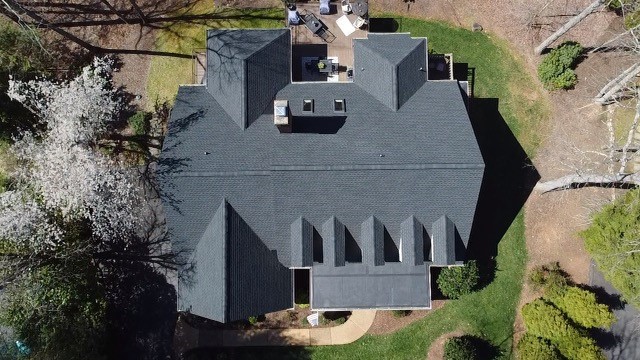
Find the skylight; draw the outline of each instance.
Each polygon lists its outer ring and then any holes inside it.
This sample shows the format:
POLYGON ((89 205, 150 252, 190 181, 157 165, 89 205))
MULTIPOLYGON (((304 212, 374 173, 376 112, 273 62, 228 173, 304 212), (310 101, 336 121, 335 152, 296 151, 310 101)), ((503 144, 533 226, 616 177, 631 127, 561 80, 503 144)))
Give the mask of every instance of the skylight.
POLYGON ((334 111, 337 112, 345 112, 345 100, 343 99, 335 99, 334 102, 334 111))

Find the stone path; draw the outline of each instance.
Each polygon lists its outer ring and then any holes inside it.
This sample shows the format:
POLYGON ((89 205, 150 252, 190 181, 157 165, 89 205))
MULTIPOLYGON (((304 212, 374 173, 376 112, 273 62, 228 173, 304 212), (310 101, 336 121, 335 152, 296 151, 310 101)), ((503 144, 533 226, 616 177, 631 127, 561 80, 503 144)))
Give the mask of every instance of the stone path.
POLYGON ((176 326, 176 335, 174 340, 175 350, 179 354, 192 349, 200 348, 223 347, 256 346, 292 346, 339 345, 351 343, 363 336, 372 324, 376 314, 376 310, 355 310, 344 324, 328 328, 278 329, 246 330, 202 329, 195 328, 180 320, 176 326))

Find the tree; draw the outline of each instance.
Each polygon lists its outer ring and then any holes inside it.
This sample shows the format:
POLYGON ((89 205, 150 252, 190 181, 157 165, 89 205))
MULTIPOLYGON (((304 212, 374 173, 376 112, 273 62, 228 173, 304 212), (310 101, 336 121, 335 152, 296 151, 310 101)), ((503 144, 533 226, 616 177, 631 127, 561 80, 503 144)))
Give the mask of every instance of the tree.
POLYGON ((575 286, 569 286, 562 295, 550 298, 550 300, 556 307, 562 311, 573 321, 577 324, 587 329, 596 327, 603 328, 609 328, 615 320, 615 317, 611 311, 606 305, 598 303, 594 293, 587 290, 581 289, 575 286))
POLYGON ((557 348, 548 340, 526 333, 520 340, 517 345, 517 359, 522 360, 563 360, 557 348))
POLYGON ((475 343, 472 337, 468 336, 462 336, 458 337, 454 337, 447 339, 444 348, 444 360, 476 360, 480 359, 475 343))
POLYGON ((592 359, 604 360, 604 356, 593 340, 587 336, 584 330, 574 326, 570 320, 558 308, 542 299, 537 299, 523 306, 522 310, 522 314, 527 331, 530 335, 549 340, 560 352, 566 358, 572 360, 592 359))
POLYGON ((535 54, 539 55, 551 44, 572 28, 589 15, 599 8, 604 4, 605 4, 605 0, 596 0, 584 9, 578 14, 572 18, 564 25, 546 39, 534 50, 535 54))
MULTIPOLYGON (((32 358, 57 359, 99 358, 104 342, 106 302, 130 306, 118 297, 123 277, 135 268, 141 279, 146 272, 155 273, 154 267, 175 267, 176 261, 166 242, 160 223, 147 221, 157 219, 149 212, 148 193, 144 180, 138 177, 137 170, 110 156, 101 147, 101 143, 113 130, 113 123, 120 118, 122 104, 110 81, 111 62, 106 59, 97 59, 71 81, 60 82, 38 79, 25 82, 12 80, 9 85, 9 96, 31 110, 40 121, 35 130, 22 132, 11 148, 18 162, 6 192, 0 194, 0 285, 4 290, 0 302, 0 320, 11 328, 33 351, 32 358)), ((137 279, 126 278, 128 286, 133 288, 150 287, 157 284, 130 284, 137 279)))
POLYGON ((19 104, 10 100, 6 94, 8 81, 10 76, 23 78, 27 76, 46 73, 46 68, 50 57, 46 51, 41 47, 39 38, 33 28, 21 28, 0 16, 0 139, 8 139, 20 129, 29 128, 33 120, 33 116, 19 104))
POLYGON ((477 287, 480 279, 478 267, 476 261, 472 260, 463 266, 454 266, 442 269, 437 279, 438 286, 444 295, 452 299, 456 299, 462 296, 473 292, 477 287))
POLYGON ((626 301, 636 307, 640 307, 640 255, 640 199, 640 190, 636 189, 628 191, 625 196, 610 204, 594 215, 590 227, 581 233, 585 243, 585 247, 595 261, 605 277, 615 288, 619 290, 626 301))
POLYGON ((102 288, 97 281, 96 269, 85 258, 85 261, 74 261, 63 264, 47 265, 27 274, 24 280, 10 285, 4 289, 6 300, 0 313, 2 322, 13 329, 17 338, 34 350, 33 358, 64 359, 100 359, 100 355, 104 350, 103 340, 104 334, 106 302, 102 288))

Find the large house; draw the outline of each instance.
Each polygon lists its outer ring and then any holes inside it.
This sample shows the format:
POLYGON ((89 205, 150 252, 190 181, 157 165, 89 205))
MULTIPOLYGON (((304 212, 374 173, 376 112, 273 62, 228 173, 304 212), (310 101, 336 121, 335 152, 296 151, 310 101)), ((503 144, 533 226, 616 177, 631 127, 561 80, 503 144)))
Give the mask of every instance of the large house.
POLYGON ((468 116, 464 86, 454 80, 428 81, 427 39, 403 34, 371 34, 366 38, 353 40, 353 80, 334 82, 292 82, 292 62, 290 29, 265 30, 209 30, 207 40, 206 85, 180 86, 162 153, 166 216, 176 247, 193 267, 192 275, 178 283, 178 309, 223 323, 293 307, 294 276, 310 276, 310 305, 313 310, 387 309, 428 309, 431 305, 430 268, 463 264, 484 171, 484 163, 468 116))

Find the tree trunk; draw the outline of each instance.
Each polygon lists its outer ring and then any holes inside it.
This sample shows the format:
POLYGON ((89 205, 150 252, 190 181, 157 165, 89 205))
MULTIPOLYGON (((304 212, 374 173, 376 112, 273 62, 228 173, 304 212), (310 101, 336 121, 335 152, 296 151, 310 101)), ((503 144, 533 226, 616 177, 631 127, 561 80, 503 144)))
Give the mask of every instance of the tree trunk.
POLYGON ((597 95, 594 101, 603 105, 608 104, 620 90, 624 86, 635 76, 640 72, 640 63, 635 63, 630 67, 623 72, 604 86, 597 95))
POLYGON ((589 15, 604 4, 604 0, 596 0, 586 8, 582 12, 575 16, 559 29, 545 40, 534 50, 536 55, 540 55, 547 47, 589 15))
POLYGON ((544 193, 552 191, 564 190, 585 187, 622 188, 640 186, 640 175, 636 174, 613 174, 609 175, 605 174, 572 174, 548 181, 536 183, 535 189, 544 193))
POLYGON ((139 7, 136 2, 136 0, 129 0, 142 23, 142 24, 146 24, 147 20, 146 21, 146 17, 142 11, 139 7))
POLYGON ((119 18, 125 23, 128 24, 127 20, 121 15, 117 9, 106 0, 101 0, 101 2, 105 5, 119 18))
POLYGON ((18 14, 22 12, 36 22, 70 40, 92 52, 97 52, 99 48, 90 44, 87 42, 68 32, 58 28, 49 26, 51 24, 36 13, 18 4, 11 0, 1 0, 4 6, 0 6, 0 12, 6 15, 11 19, 21 25, 23 22, 18 14))

